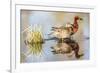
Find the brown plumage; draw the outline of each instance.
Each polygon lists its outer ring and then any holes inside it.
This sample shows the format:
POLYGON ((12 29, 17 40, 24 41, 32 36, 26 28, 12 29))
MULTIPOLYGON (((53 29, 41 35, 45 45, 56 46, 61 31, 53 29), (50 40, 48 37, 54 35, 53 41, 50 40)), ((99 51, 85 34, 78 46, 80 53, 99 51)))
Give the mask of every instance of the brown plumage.
POLYGON ((73 24, 68 23, 70 24, 66 24, 66 26, 56 27, 52 27, 53 33, 52 34, 57 38, 69 38, 78 31, 79 27, 78 22, 78 20, 82 20, 83 19, 78 16, 76 16, 75 15, 73 24))

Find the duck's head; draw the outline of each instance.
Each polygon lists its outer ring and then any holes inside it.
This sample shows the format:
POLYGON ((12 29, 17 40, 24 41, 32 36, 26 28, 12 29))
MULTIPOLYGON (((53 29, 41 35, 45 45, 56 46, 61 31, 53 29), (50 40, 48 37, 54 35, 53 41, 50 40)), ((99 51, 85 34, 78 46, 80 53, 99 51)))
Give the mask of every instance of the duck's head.
POLYGON ((77 20, 83 20, 81 17, 77 16, 75 16, 74 19, 77 20))

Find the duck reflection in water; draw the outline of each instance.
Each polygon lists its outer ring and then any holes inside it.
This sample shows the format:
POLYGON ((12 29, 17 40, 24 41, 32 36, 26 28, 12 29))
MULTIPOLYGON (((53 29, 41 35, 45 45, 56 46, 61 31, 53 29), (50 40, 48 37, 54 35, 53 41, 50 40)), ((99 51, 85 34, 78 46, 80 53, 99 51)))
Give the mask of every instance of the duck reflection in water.
POLYGON ((78 43, 74 40, 72 40, 69 38, 64 38, 62 42, 62 39, 59 39, 56 45, 52 47, 50 47, 54 50, 52 52, 55 54, 65 54, 72 53, 72 51, 74 51, 76 59, 77 58, 81 58, 79 57, 83 56, 83 54, 79 54, 79 47, 78 43))

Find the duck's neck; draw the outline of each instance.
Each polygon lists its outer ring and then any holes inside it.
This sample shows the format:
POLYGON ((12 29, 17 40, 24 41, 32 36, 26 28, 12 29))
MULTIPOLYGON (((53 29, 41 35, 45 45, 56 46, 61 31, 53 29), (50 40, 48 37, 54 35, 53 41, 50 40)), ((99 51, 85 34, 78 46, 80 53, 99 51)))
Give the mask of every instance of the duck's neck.
POLYGON ((73 27, 74 25, 73 29, 74 27, 74 32, 77 32, 78 30, 78 24, 77 19, 74 19, 73 27))

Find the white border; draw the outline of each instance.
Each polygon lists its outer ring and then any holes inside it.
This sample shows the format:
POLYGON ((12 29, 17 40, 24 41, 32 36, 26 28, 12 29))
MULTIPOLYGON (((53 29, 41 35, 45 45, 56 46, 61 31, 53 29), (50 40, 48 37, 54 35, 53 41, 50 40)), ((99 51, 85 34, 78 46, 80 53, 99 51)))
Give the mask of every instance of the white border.
POLYGON ((95 36, 94 38, 95 33, 94 35, 95 29, 95 20, 94 22, 95 18, 94 20, 95 16, 94 15, 95 11, 93 7, 88 8, 90 7, 77 6, 79 5, 72 7, 74 6, 49 6, 43 5, 45 6, 41 5, 33 5, 27 4, 29 5, 25 4, 16 4, 16 6, 15 4, 13 8, 12 6, 12 28, 11 26, 12 30, 12 44, 11 49, 12 47, 11 51, 12 55, 11 56, 11 70, 12 72, 27 71, 43 70, 52 69, 60 69, 73 68, 86 67, 93 66, 91 67, 95 66, 95 44, 94 46, 95 42, 95 36), (86 12, 90 13, 90 60, 75 61, 71 61, 51 62, 34 63, 28 63, 20 64, 20 9, 35 10, 40 10, 55 11, 65 11, 69 12, 67 11, 72 12, 86 12))

